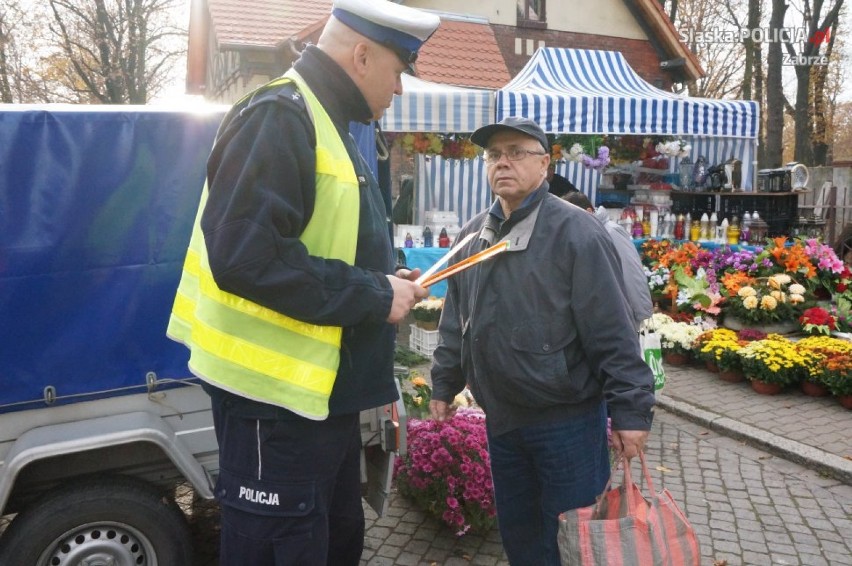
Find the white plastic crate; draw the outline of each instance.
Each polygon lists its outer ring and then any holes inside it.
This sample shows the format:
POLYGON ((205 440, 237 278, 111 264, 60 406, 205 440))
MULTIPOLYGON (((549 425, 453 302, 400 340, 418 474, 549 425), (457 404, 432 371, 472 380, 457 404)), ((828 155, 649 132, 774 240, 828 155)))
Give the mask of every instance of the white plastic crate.
POLYGON ((438 343, 439 330, 425 330, 414 324, 410 324, 409 348, 413 351, 427 357, 431 357, 438 343))

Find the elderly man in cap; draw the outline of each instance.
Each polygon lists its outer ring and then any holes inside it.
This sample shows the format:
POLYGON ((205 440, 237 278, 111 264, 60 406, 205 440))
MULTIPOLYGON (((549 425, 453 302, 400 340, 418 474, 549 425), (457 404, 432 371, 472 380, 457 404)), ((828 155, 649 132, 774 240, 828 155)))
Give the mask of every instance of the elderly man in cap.
POLYGON ((211 395, 221 470, 215 491, 221 506, 220 565, 358 565, 363 549, 364 522, 360 486, 360 411, 393 402, 398 396, 393 374, 395 326, 428 291, 414 282, 419 271, 396 270, 385 197, 348 131, 350 121, 366 123, 379 118, 402 89, 400 74, 411 70, 419 49, 440 24, 437 16, 384 0, 335 0, 329 19, 316 46, 308 46, 290 71, 240 100, 224 119, 208 162, 207 180, 167 333, 190 348, 189 367, 211 395))
POLYGON ((557 543, 558 515, 563 511, 593 504, 605 486, 610 473, 607 443, 607 411, 612 419, 612 444, 619 457, 632 458, 642 449, 652 422, 653 378, 640 353, 624 291, 619 260, 609 236, 595 217, 549 193, 546 177, 550 159, 547 138, 536 122, 511 117, 473 132, 472 141, 485 148, 488 181, 497 199, 489 209, 472 219, 460 232, 459 239, 470 233, 479 234, 457 254, 463 259, 498 241, 509 241, 509 250, 450 278, 439 328, 440 336, 431 371, 433 395, 429 410, 440 422, 452 417, 452 400, 467 384, 485 413, 499 529, 511 565, 558 566, 560 562, 557 543))

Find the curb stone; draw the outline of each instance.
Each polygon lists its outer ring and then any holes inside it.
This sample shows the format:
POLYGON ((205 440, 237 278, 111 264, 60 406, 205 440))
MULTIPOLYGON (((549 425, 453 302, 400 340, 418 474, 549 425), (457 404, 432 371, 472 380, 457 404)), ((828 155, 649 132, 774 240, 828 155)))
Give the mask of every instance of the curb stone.
POLYGON ((852 485, 852 461, 816 448, 774 434, 684 402, 673 399, 658 392, 657 399, 657 406, 667 411, 730 437, 750 443, 783 458, 791 460, 829 476, 848 485, 852 485))

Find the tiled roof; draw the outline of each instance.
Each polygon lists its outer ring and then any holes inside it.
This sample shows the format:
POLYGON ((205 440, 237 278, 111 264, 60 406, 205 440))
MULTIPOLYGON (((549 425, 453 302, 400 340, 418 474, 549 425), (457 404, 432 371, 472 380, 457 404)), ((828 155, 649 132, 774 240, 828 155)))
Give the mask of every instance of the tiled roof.
POLYGON ((501 53, 492 29, 488 24, 453 20, 442 17, 441 24, 437 31, 421 49, 416 65, 418 77, 433 82, 462 86, 488 88, 499 88, 508 83, 511 77, 501 53))
POLYGON ((332 0, 207 0, 215 35, 220 45, 232 45, 266 47, 276 47, 291 37, 300 36, 308 28, 313 29, 329 15, 331 10, 332 0))
MULTIPOLYGON (((222 46, 276 47, 291 37, 303 38, 323 24, 331 10, 332 0, 208 0, 211 20, 217 42, 222 46)), ((505 85, 511 78, 504 62, 491 27, 487 24, 452 20, 444 18, 438 30, 421 50, 417 65, 418 76, 430 81, 461 86, 495 88, 505 85)))

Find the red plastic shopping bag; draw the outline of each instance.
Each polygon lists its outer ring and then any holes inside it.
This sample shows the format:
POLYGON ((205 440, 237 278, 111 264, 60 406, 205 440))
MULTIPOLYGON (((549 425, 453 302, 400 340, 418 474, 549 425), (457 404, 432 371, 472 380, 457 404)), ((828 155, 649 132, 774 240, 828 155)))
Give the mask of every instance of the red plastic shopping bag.
POLYGON ((641 488, 632 481, 629 465, 624 464, 624 484, 610 490, 612 477, 595 505, 562 513, 559 518, 558 545, 563 566, 699 566, 700 554, 697 537, 685 516, 666 489, 659 493, 655 493, 643 454, 639 454, 649 497, 643 495, 641 488))

